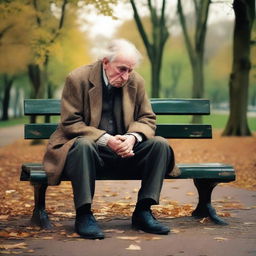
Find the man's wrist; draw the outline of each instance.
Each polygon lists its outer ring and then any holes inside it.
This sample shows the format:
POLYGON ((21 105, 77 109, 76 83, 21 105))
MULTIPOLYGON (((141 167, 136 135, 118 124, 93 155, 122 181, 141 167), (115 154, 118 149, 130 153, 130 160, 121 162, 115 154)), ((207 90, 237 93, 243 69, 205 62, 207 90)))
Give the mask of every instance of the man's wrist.
POLYGON ((106 133, 102 135, 96 142, 97 145, 100 146, 107 146, 107 144, 109 140, 112 136, 110 134, 106 133))
POLYGON ((138 142, 142 142, 143 138, 140 134, 135 132, 130 132, 132 133, 127 133, 124 135, 131 135, 135 137, 137 143, 138 142))

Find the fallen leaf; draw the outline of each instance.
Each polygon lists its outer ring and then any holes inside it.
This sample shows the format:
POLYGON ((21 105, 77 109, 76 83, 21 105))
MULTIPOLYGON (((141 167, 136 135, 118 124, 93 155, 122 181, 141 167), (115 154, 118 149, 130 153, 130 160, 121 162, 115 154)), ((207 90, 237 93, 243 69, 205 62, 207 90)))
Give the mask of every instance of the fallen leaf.
POLYGON ((220 237, 215 237, 214 239, 218 241, 225 241, 230 240, 228 238, 220 237))
POLYGON ((34 253, 36 251, 32 249, 30 249, 25 252, 30 253, 34 253))
POLYGON ((73 233, 69 235, 66 235, 66 237, 71 238, 76 238, 80 237, 77 233, 73 233))
POLYGON ((255 222, 245 222, 242 224, 247 225, 252 225, 256 224, 255 222))
POLYGON ((42 237, 43 240, 52 240, 53 238, 54 237, 47 236, 46 237, 42 237))
POLYGON ((126 232, 123 230, 113 229, 109 229, 104 231, 106 232, 109 233, 107 232, 112 233, 112 232, 115 233, 120 234, 126 232))
POLYGON ((8 195, 9 194, 15 193, 17 191, 15 190, 7 190, 4 192, 8 195))
POLYGON ((140 238, 137 236, 119 236, 115 238, 118 238, 116 239, 129 240, 137 240, 140 238))
POLYGON ((10 215, 0 215, 0 220, 8 220, 9 216, 10 215))
POLYGON ((172 229, 171 232, 172 233, 176 234, 181 232, 179 231, 181 230, 176 229, 172 229))
POLYGON ((4 244, 0 245, 0 248, 3 249, 7 250, 12 249, 25 249, 27 248, 27 244, 23 242, 22 243, 12 244, 4 244))
POLYGON ((128 245, 130 246, 125 249, 127 250, 141 250, 141 247, 139 245, 131 244, 132 245, 128 245))
POLYGON ((155 236, 144 236, 139 238, 143 239, 144 238, 146 240, 161 240, 162 238, 163 237, 155 236))
POLYGON ((204 227, 205 230, 215 230, 217 228, 204 227))
POLYGON ((204 217, 206 218, 201 219, 199 222, 203 224, 209 222, 210 221, 208 217, 204 217))
POLYGON ((196 194, 193 192, 187 192, 186 195, 190 196, 194 196, 196 194))

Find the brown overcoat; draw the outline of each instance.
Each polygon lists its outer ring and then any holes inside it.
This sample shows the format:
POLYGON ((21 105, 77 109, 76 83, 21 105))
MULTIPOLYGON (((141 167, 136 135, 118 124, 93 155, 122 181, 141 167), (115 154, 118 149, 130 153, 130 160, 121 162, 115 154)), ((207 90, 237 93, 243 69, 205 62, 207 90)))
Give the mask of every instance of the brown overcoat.
MULTIPOLYGON (((99 61, 91 65, 79 67, 71 72, 68 76, 63 90, 61 102, 61 122, 58 126, 57 130, 53 133, 49 140, 43 162, 44 168, 48 176, 48 185, 57 185, 60 181, 60 177, 64 167, 68 151, 72 146, 76 138, 80 136, 85 136, 91 140, 95 141, 107 131, 98 129, 101 117, 102 105, 102 63, 99 61)), ((144 134, 145 138, 150 138, 155 135, 156 123, 156 117, 152 110, 151 105, 146 94, 143 79, 139 74, 133 71, 129 79, 122 88, 122 97, 123 119, 126 132, 138 132, 144 134)))

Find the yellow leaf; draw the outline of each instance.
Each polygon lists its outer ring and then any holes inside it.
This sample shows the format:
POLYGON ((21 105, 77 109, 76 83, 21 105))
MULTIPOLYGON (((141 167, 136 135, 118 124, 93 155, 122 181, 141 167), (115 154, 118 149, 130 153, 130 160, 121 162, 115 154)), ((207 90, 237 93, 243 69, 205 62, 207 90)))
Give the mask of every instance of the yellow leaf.
POLYGON ((179 231, 181 230, 176 229, 172 229, 171 232, 172 233, 176 234, 181 232, 179 231))
POLYGON ((137 240, 140 238, 137 236, 119 236, 115 238, 118 238, 116 239, 129 240, 137 240))
POLYGON ((53 238, 54 237, 47 236, 42 238, 44 240, 52 240, 53 238))
POLYGON ((0 215, 0 219, 1 221, 4 220, 8 220, 9 216, 10 215, 0 215))
POLYGON ((0 248, 3 249, 7 250, 10 249, 25 249, 27 248, 27 244, 23 242, 22 243, 12 244, 4 244, 0 245, 0 248))
POLYGON ((190 196, 194 196, 196 194, 193 192, 187 192, 186 195, 190 196))
POLYGON ((214 239, 218 241, 227 241, 228 239, 229 238, 219 237, 215 237, 214 239))
POLYGON ((130 244, 128 248, 125 249, 128 250, 141 250, 141 247, 139 245, 131 244, 131 246, 130 244))
POLYGON ((105 232, 111 232, 120 234, 126 232, 124 230, 112 229, 107 229, 109 230, 105 230, 105 232))

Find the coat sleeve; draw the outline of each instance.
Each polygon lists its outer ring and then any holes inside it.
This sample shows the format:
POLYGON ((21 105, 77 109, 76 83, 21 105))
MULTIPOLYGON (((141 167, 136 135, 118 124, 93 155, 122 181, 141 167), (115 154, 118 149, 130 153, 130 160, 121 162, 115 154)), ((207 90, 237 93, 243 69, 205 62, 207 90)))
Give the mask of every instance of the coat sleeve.
POLYGON ((61 128, 66 137, 69 139, 80 136, 86 136, 92 140, 96 140, 106 132, 104 131, 88 125, 85 120, 89 119, 83 115, 89 115, 89 110, 84 114, 84 104, 88 105, 87 106, 87 110, 89 107, 89 102, 83 102, 87 99, 84 97, 85 91, 84 93, 85 87, 81 82, 76 80, 72 78, 72 75, 69 75, 66 80, 62 95, 61 106, 61 128))
POLYGON ((136 100, 134 116, 134 121, 129 125, 128 132, 137 132, 142 134, 147 138, 151 138, 155 135, 156 125, 156 116, 152 109, 151 104, 149 100, 145 89, 144 80, 140 76, 137 85, 137 89, 136 100))

